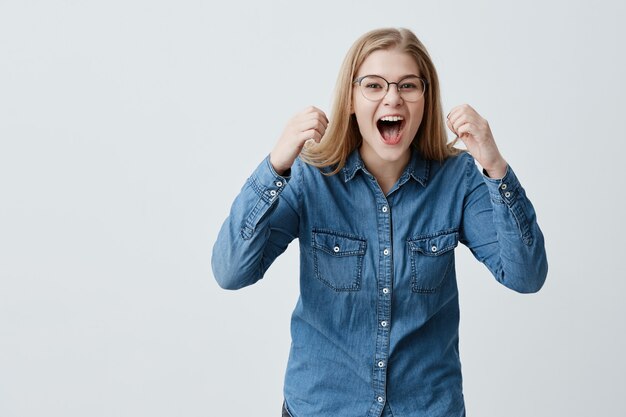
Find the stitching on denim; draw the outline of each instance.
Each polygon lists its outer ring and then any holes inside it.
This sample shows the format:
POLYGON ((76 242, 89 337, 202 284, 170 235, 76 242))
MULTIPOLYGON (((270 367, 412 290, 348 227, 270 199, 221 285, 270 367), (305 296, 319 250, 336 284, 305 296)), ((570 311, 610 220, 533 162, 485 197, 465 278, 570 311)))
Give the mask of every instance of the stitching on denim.
POLYGON ((431 234, 421 235, 420 236, 407 239, 411 252, 421 252, 424 256, 433 257, 440 256, 449 251, 457 247, 459 240, 459 236, 458 229, 448 229, 443 231, 431 234), (418 244, 418 242, 424 242, 441 236, 453 236, 453 242, 449 245, 439 249, 434 255, 428 248, 418 244))
POLYGON ((363 260, 366 248, 366 240, 347 233, 332 231, 328 229, 319 229, 313 228, 311 236, 311 245, 313 254, 314 272, 316 278, 330 288, 337 292, 354 291, 360 290, 361 284, 363 260), (323 277, 320 271, 318 255, 318 249, 334 257, 343 258, 356 257, 356 275, 351 286, 338 286, 323 277), (318 234, 323 234, 340 237, 358 242, 360 247, 359 251, 354 251, 346 252, 342 255, 338 256, 333 252, 328 251, 323 246, 316 244, 315 237, 318 234))
POLYGON ((343 256, 364 255, 366 248, 366 239, 345 233, 332 231, 325 229, 314 229, 312 231, 312 235, 313 241, 312 246, 325 252, 333 256, 339 257, 343 256), (335 252, 334 249, 327 247, 322 244, 315 241, 315 236, 319 235, 332 236, 354 242, 358 242, 359 248, 356 250, 343 251, 335 252))
POLYGON ((470 156, 467 160, 465 174, 465 191, 466 189, 465 195, 467 195, 467 190, 469 190, 470 176, 470 163, 473 165, 472 157, 470 156))
POLYGON ((241 235, 244 240, 249 240, 254 233, 258 220, 261 216, 259 214, 262 210, 263 206, 267 206, 267 203, 260 199, 259 199, 244 222, 244 226, 243 226, 241 231, 241 235))
POLYGON ((271 199, 267 193, 270 189, 263 186, 259 183, 256 177, 252 176, 248 178, 247 182, 257 195, 259 199, 246 218, 240 232, 241 235, 244 240, 249 240, 255 232, 258 221, 272 204, 278 201, 278 197, 284 188, 276 190, 276 194, 271 199))
POLYGON ((437 292, 441 287, 445 281, 446 277, 447 277, 452 265, 454 264, 454 258, 452 255, 451 258, 448 262, 445 269, 444 273, 442 274, 442 278, 435 288, 427 288, 419 287, 417 281, 417 275, 414 275, 414 279, 412 279, 412 292, 418 293, 431 294, 437 292))
POLYGON ((333 257, 340 258, 344 257, 357 256, 364 255, 365 251, 364 245, 361 245, 361 248, 359 250, 347 251, 343 251, 335 252, 330 250, 324 246, 314 242, 313 247, 326 253, 333 257))
POLYGON ((248 182, 251 186, 257 195, 261 198, 263 198, 264 188, 259 184, 257 179, 255 179, 257 178, 253 176, 249 178, 248 182))
POLYGON ((249 178, 249 182, 255 192, 260 199, 269 204, 270 204, 277 200, 278 196, 279 196, 283 189, 282 188, 276 189, 270 188, 272 187, 267 187, 259 183, 257 179, 253 177, 249 178), (276 191, 276 194, 274 196, 270 196, 269 192, 272 190, 276 191))
POLYGON ((367 240, 364 237, 344 232, 340 232, 328 229, 320 228, 312 228, 312 231, 315 235, 315 233, 320 234, 324 234, 336 236, 350 239, 360 241, 365 244, 367 240))
POLYGON ((337 292, 356 291, 360 291, 360 284, 361 280, 363 255, 357 255, 356 275, 353 284, 350 286, 336 286, 329 281, 323 278, 320 272, 319 267, 319 262, 317 254, 317 249, 313 248, 314 264, 314 270, 316 278, 330 288, 337 292))
POLYGON ((530 230, 530 226, 527 218, 525 212, 521 206, 521 202, 517 198, 518 193, 515 189, 513 196, 510 201, 507 205, 516 222, 517 227, 519 233, 522 240, 525 245, 530 246, 533 240, 532 235, 530 230))
POLYGON ((436 292, 440 288, 446 277, 454 260, 453 249, 458 246, 459 238, 458 229, 453 228, 434 233, 421 235, 415 238, 407 239, 410 253, 412 279, 411 280, 411 291, 417 293, 431 294, 436 292), (434 288, 422 287, 419 283, 419 269, 417 263, 420 257, 424 257, 423 261, 437 262, 437 258, 443 260, 442 256, 449 256, 450 259, 446 265, 442 278, 434 288), (454 239, 453 243, 440 250, 435 254, 431 254, 426 250, 416 244, 417 241, 425 241, 433 238, 451 235, 454 239))

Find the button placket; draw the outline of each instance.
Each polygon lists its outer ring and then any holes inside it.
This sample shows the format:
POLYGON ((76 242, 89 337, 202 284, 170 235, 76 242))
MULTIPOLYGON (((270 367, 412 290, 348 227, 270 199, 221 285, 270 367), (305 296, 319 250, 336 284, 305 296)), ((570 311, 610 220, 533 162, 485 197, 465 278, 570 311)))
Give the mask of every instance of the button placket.
POLYGON ((387 380, 388 352, 390 333, 390 324, 391 296, 391 287, 390 285, 393 280, 393 248, 391 207, 386 199, 380 198, 378 206, 378 212, 377 216, 378 220, 379 244, 378 261, 383 271, 380 276, 379 287, 377 295, 378 301, 377 314, 378 324, 376 332, 376 351, 373 360, 373 365, 376 370, 373 383, 375 387, 376 400, 382 408, 386 400, 385 395, 387 380))

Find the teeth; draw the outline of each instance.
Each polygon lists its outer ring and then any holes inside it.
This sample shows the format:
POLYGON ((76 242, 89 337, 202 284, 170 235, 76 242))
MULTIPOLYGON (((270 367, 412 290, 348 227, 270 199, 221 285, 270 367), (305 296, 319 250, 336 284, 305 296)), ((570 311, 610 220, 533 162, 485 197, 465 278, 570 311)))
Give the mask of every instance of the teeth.
POLYGON ((380 119, 382 121, 384 121, 395 122, 404 120, 404 118, 400 116, 385 116, 380 119))

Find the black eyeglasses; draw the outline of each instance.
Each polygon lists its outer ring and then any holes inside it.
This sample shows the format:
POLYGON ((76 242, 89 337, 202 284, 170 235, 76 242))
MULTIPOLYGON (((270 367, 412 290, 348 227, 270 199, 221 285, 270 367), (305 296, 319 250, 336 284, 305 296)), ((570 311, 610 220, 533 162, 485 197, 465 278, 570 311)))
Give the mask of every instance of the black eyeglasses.
POLYGON ((426 79, 413 75, 405 77, 397 82, 390 82, 378 75, 365 75, 354 80, 353 83, 358 85, 361 92, 365 98, 371 101, 380 101, 386 96, 391 84, 395 84, 399 93, 403 100, 410 102, 418 101, 424 94, 428 83, 426 79))

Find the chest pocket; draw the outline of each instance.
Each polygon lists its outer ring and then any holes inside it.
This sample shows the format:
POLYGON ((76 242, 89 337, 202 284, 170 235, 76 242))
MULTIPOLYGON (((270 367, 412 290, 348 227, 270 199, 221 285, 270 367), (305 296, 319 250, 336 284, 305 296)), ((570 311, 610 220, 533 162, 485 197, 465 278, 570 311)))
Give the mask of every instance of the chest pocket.
POLYGON ((312 246, 315 277, 335 291, 356 291, 360 290, 364 254, 366 249, 366 241, 358 237, 344 233, 325 230, 313 230, 312 237, 312 246))
POLYGON ((433 234, 419 236, 408 240, 408 246, 410 253, 412 280, 412 291, 418 293, 432 293, 436 292, 448 274, 454 262, 454 253, 453 249, 458 245, 458 232, 454 230, 450 231, 444 231, 433 234))

